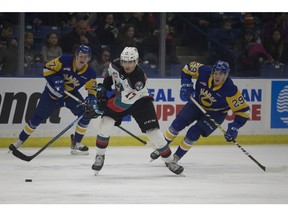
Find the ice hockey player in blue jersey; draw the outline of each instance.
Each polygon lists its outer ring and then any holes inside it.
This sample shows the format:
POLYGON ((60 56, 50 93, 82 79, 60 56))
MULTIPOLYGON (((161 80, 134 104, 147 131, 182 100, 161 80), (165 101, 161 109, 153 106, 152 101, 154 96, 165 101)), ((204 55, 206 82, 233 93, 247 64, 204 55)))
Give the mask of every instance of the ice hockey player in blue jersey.
POLYGON ((154 143, 162 158, 169 170, 176 174, 179 174, 183 172, 183 167, 174 162, 171 150, 166 141, 163 134, 160 129, 153 103, 153 99, 148 92, 146 80, 146 75, 138 65, 139 57, 138 50, 134 47, 125 47, 120 55, 120 59, 116 59, 109 65, 108 74, 104 79, 103 84, 99 84, 97 88, 97 96, 98 100, 104 101, 103 106, 104 113, 101 120, 96 142, 96 154, 95 161, 92 167, 96 175, 102 168, 104 164, 106 150, 108 146, 111 131, 113 130, 114 125, 121 124, 122 118, 127 115, 131 115, 136 121, 142 132, 146 134, 149 139, 154 143), (115 88, 115 95, 109 98, 106 95, 107 90, 111 91, 112 87, 115 88))
POLYGON ((43 73, 47 83, 34 113, 31 119, 26 124, 24 128, 21 132, 17 141, 10 145, 14 145, 17 148, 23 144, 35 130, 40 123, 50 117, 55 110, 61 107, 67 107, 76 116, 80 116, 84 113, 84 116, 78 123, 76 127, 75 134, 71 136, 71 154, 76 155, 87 155, 89 150, 87 146, 83 145, 81 141, 85 133, 91 118, 103 113, 101 111, 98 107, 96 97, 96 89, 97 85, 96 80, 96 72, 88 64, 92 52, 91 48, 85 45, 80 45, 76 50, 74 55, 63 55, 50 61, 44 66, 43 73), (88 93, 88 95, 85 100, 86 102, 86 106, 79 106, 79 103, 70 97, 64 94, 64 89, 83 101, 83 98, 79 91, 79 89, 84 86, 88 93))
MULTIPOLYGON (((227 62, 219 60, 212 67, 201 64, 197 62, 193 61, 185 65, 181 73, 181 83, 180 96, 183 101, 188 101, 178 114, 176 118, 165 132, 165 138, 168 143, 172 142, 175 138, 185 127, 190 126, 184 138, 179 145, 174 155, 174 160, 179 161, 189 150, 192 146, 201 136, 208 137, 217 127, 189 98, 194 96, 195 99, 220 126, 223 123, 227 114, 230 109, 234 112, 235 116, 234 121, 228 124, 228 128, 224 137, 229 142, 235 140, 238 134, 238 130, 246 123, 249 117, 250 108, 238 89, 229 76, 230 67, 227 62), (193 79, 197 80, 195 84, 195 92, 193 85, 193 79)), ((156 150, 150 154, 151 159, 156 160, 159 156, 159 152, 156 150)))

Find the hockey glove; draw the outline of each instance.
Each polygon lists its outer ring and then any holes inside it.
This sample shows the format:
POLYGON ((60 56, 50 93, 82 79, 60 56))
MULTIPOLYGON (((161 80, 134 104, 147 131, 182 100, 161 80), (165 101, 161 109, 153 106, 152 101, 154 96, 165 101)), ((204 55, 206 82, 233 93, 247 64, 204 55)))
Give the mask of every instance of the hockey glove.
POLYGON ((85 105, 85 110, 84 117, 88 119, 95 118, 96 118, 101 115, 103 114, 103 112, 98 106, 97 101, 95 97, 91 95, 89 95, 85 100, 86 104, 85 105))
POLYGON ((98 100, 105 99, 107 99, 107 94, 106 96, 107 90, 104 85, 100 83, 100 85, 99 83, 96 89, 96 95, 98 100))
POLYGON ((185 83, 187 84, 182 84, 181 86, 180 93, 180 97, 182 101, 188 101, 191 95, 193 96, 194 91, 193 84, 194 83, 185 83))
POLYGON ((233 122, 231 123, 230 124, 229 122, 227 131, 224 136, 226 140, 226 141, 231 142, 231 141, 235 141, 236 138, 238 134, 239 126, 237 123, 233 122))
POLYGON ((105 110, 107 103, 108 98, 106 92, 107 94, 107 90, 104 85, 100 83, 100 85, 99 83, 96 89, 96 93, 98 102, 98 104, 101 110, 105 110))
POLYGON ((64 93, 65 86, 64 88, 64 82, 63 77, 57 76, 53 78, 51 82, 52 86, 54 90, 54 92, 52 92, 53 94, 59 98, 63 97, 64 93))

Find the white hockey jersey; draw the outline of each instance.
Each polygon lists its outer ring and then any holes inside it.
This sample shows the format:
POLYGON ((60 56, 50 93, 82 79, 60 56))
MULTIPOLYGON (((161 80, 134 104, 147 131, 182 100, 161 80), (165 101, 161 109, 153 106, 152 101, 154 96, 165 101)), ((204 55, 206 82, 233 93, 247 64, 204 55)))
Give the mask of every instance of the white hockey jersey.
POLYGON ((111 109, 117 112, 121 112, 127 109, 131 106, 138 100, 144 97, 151 97, 146 86, 146 81, 147 79, 145 74, 139 66, 137 65, 133 72, 129 74, 126 74, 123 67, 120 64, 120 60, 118 59, 109 64, 109 72, 108 76, 104 78, 103 85, 110 91, 114 85, 115 91, 115 97, 110 98, 108 101, 107 106, 111 109))

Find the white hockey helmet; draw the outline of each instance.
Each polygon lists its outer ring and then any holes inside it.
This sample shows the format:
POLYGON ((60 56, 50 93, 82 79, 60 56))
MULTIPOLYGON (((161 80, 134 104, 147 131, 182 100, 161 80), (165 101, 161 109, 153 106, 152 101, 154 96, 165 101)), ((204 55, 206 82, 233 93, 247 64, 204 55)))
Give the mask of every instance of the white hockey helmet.
POLYGON ((139 58, 139 54, 137 48, 133 47, 125 47, 122 52, 120 56, 120 59, 123 61, 135 61, 136 64, 138 64, 139 58))

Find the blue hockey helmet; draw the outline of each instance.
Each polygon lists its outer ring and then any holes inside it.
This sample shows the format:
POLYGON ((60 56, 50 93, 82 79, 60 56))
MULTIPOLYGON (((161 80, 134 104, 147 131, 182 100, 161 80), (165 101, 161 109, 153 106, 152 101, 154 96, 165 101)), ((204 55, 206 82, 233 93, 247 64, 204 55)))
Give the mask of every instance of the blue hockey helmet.
POLYGON ((213 65, 212 69, 212 73, 216 72, 214 71, 219 71, 224 73, 226 76, 227 77, 229 75, 230 67, 228 63, 229 62, 221 61, 223 60, 219 60, 213 65))
POLYGON ((92 50, 89 46, 85 45, 80 45, 77 49, 77 55, 79 53, 88 54, 89 56, 90 58, 92 54, 92 50))

